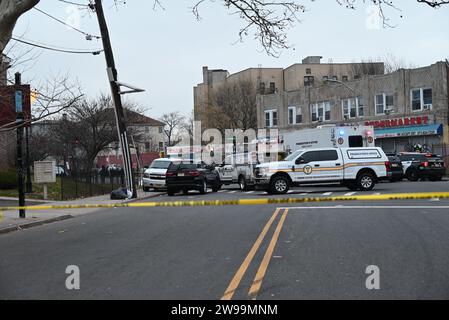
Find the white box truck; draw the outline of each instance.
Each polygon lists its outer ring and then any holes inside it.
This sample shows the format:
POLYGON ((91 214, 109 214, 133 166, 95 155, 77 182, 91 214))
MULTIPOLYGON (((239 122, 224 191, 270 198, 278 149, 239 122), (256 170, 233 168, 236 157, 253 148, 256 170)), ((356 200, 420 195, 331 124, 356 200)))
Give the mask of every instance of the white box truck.
POLYGON ((332 147, 336 148, 351 147, 375 147, 374 130, 373 126, 344 126, 324 125, 316 128, 308 129, 304 129, 286 132, 282 134, 284 150, 289 154, 301 149, 313 148, 332 147))

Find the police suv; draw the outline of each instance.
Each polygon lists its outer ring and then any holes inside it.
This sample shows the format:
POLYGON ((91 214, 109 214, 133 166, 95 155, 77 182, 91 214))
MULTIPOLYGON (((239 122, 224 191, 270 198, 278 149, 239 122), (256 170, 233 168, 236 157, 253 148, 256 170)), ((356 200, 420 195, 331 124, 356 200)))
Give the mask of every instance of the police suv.
POLYGON ((367 191, 372 190, 378 180, 387 179, 390 172, 388 158, 380 147, 368 147, 366 148, 324 148, 300 149, 286 157, 284 161, 264 163, 257 166, 255 170, 255 181, 256 189, 264 190, 272 194, 285 194, 291 186, 302 184, 330 182, 339 182, 351 190, 356 190, 367 191))

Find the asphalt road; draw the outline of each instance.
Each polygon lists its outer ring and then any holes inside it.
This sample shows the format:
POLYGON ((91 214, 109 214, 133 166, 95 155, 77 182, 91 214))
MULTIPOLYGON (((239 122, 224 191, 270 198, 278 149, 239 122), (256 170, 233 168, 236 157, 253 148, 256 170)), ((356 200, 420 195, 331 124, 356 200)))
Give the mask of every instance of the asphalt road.
MULTIPOLYGON (((243 299, 448 299, 449 294, 449 200, 430 200, 304 203, 299 205, 288 205, 204 207, 125 208, 105 210, 76 218, 0 236, 0 299, 106 299, 218 299, 222 298, 243 299), (71 264, 80 268, 80 290, 66 290, 66 268, 71 264), (373 265, 378 268, 380 289, 367 290, 366 285, 366 268, 373 265)), ((369 193, 449 191, 449 182, 384 183, 369 193)), ((159 201, 193 199, 218 199, 267 197, 263 192, 242 193, 231 187, 217 193, 180 195, 173 197, 162 196, 151 200, 159 201)), ((336 186, 309 187, 303 186, 287 197, 330 196, 347 194, 349 190, 336 186)))

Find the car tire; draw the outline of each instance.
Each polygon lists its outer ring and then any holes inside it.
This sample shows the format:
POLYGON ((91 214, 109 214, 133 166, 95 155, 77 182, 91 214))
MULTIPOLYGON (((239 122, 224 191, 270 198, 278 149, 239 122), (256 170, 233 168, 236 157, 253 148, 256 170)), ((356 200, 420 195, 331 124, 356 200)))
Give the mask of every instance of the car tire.
POLYGON ((238 180, 239 188, 240 186, 241 191, 247 191, 248 189, 248 188, 245 177, 244 176, 240 176, 238 180))
POLYGON ((289 181, 286 177, 282 176, 278 176, 274 178, 273 178, 270 183, 269 193, 274 194, 285 194, 289 191, 290 185, 289 181))
POLYGON ((213 193, 214 192, 218 192, 221 188, 221 186, 222 186, 220 181, 217 177, 217 179, 214 184, 212 188, 213 193))
POLYGON ((369 191, 373 189, 376 183, 375 178, 375 177, 372 173, 368 172, 364 172, 358 175, 356 184, 358 189, 362 191, 369 191))
POLYGON ((206 180, 203 180, 202 185, 199 190, 200 194, 206 194, 207 192, 207 184, 206 180))
POLYGON ((414 182, 419 180, 419 176, 417 171, 414 169, 410 169, 412 170, 408 170, 406 175, 408 180, 414 182))

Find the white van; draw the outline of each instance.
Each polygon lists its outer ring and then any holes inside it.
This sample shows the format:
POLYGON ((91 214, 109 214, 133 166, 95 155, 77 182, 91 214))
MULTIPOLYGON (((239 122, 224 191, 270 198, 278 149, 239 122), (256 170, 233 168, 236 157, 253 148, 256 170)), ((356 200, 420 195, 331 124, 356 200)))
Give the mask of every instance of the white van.
POLYGON ((347 187, 351 190, 358 190, 367 191, 372 190, 378 180, 386 179, 391 172, 389 172, 389 160, 381 148, 377 147, 370 148, 324 148, 302 149, 298 150, 287 157, 284 161, 264 163, 257 166, 255 170, 255 183, 257 189, 261 189, 273 194, 283 194, 287 192, 291 186, 307 183, 339 182, 347 187))

